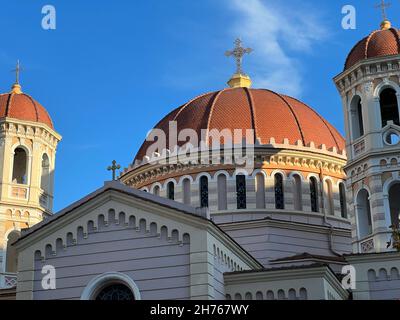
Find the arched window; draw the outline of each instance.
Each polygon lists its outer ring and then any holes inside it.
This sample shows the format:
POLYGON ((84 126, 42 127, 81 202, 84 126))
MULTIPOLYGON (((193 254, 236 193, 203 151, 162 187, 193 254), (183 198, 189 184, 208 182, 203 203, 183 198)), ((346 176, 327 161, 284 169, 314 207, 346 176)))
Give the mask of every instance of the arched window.
POLYGON ((347 218, 347 207, 346 192, 344 183, 340 183, 339 186, 340 203, 341 209, 341 214, 342 218, 347 218))
POLYGON ((352 136, 353 140, 354 140, 364 135, 363 115, 362 108, 361 98, 359 96, 355 96, 352 101, 351 104, 350 112, 351 120, 351 128, 352 136))
POLYGON ((47 154, 43 154, 42 158, 41 175, 41 188, 44 192, 49 193, 50 177, 50 163, 49 158, 47 154))
POLYGON ((246 209, 247 204, 246 201, 246 177, 243 175, 237 175, 236 178, 236 183, 237 203, 237 209, 246 209))
POLYGON ((173 182, 171 180, 167 185, 167 195, 168 199, 173 200, 175 199, 175 192, 174 190, 175 186, 173 182))
POLYGON ((259 209, 264 209, 265 207, 265 181, 264 176, 262 173, 258 173, 256 176, 255 186, 256 188, 256 208, 259 209))
POLYGON ((297 174, 293 176, 293 187, 294 205, 294 209, 298 211, 302 211, 302 182, 301 177, 297 174))
POLYGON ((307 290, 305 288, 301 288, 299 292, 300 300, 307 300, 307 290))
POLYGON ((11 245, 16 241, 17 241, 20 235, 19 231, 14 231, 10 232, 7 238, 6 260, 6 272, 15 273, 17 272, 17 253, 15 247, 11 245))
POLYGON ((28 159, 26 151, 22 148, 16 148, 14 152, 13 165, 13 170, 12 181, 13 183, 22 184, 27 184, 27 159, 28 159))
POLYGON ((310 192, 311 204, 311 208, 312 212, 319 212, 318 195, 318 183, 316 178, 315 177, 311 177, 310 180, 310 192))
POLYGON ((200 179, 200 205, 202 208, 206 207, 206 209, 209 205, 209 198, 208 183, 208 179, 206 176, 202 176, 200 179))
POLYGON ((157 184, 156 186, 154 186, 153 190, 153 194, 157 196, 160 196, 160 188, 157 184))
POLYGON ((182 183, 183 195, 183 203, 187 205, 190 205, 191 203, 191 183, 190 179, 186 178, 185 178, 182 183))
POLYGON ((225 175, 224 174, 220 174, 217 179, 218 195, 218 210, 227 210, 227 179, 225 175))
POLYGON ((284 300, 286 299, 284 290, 280 289, 279 291, 278 289, 278 300, 284 300))
POLYGON ((288 300, 297 300, 297 298, 295 289, 289 289, 288 294, 288 300))
POLYGON ((273 300, 275 299, 274 294, 274 292, 270 290, 268 290, 266 296, 267 296, 266 300, 273 300))
POLYGON ((382 91, 380 95, 380 103, 382 123, 382 127, 385 127, 387 125, 388 121, 393 121, 394 124, 399 125, 400 125, 399 116, 399 111, 398 107, 396 91, 395 90, 391 88, 387 88, 382 91))
POLYGON ((108 301, 134 301, 135 299, 134 295, 130 288, 129 287, 125 285, 120 283, 115 283, 117 284, 111 284, 104 287, 98 292, 96 297, 95 300, 108 301))
POLYGON ((364 238, 372 233, 372 221, 370 203, 368 190, 363 189, 357 194, 356 204, 356 208, 358 224, 358 230, 360 238, 364 238))
POLYGON ((326 212, 331 215, 334 215, 334 209, 333 190, 332 183, 329 179, 324 182, 325 186, 324 190, 325 204, 326 212))
POLYGON ((392 186, 389 191, 389 197, 390 209, 391 213, 392 225, 398 228, 399 228, 400 212, 400 183, 397 183, 392 186))
POLYGON ((275 182, 274 186, 275 192, 275 205, 276 209, 284 209, 284 195, 283 180, 283 176, 280 174, 275 174, 275 178, 274 176, 275 182))

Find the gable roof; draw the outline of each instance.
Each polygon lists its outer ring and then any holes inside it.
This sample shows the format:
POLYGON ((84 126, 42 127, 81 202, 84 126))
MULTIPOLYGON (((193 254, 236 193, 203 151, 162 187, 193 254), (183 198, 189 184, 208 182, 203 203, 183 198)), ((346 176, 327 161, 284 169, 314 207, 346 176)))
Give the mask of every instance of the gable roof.
POLYGON ((162 206, 177 210, 183 213, 195 216, 202 219, 209 220, 200 214, 206 215, 205 214, 204 210, 200 210, 180 203, 175 201, 164 198, 139 190, 127 186, 118 181, 106 181, 102 187, 84 197, 51 216, 47 217, 39 223, 29 228, 24 230, 22 235, 17 242, 27 237, 38 230, 60 219, 65 215, 84 204, 104 193, 113 190, 147 201, 158 204, 162 206))
POLYGON ((253 265, 259 268, 264 267, 254 257, 243 248, 230 236, 226 233, 216 224, 211 220, 206 217, 209 216, 208 209, 204 208, 196 208, 168 199, 164 198, 136 189, 127 186, 118 181, 106 181, 102 187, 91 193, 60 211, 28 229, 23 230, 22 236, 12 245, 17 244, 30 237, 36 233, 52 226, 56 222, 60 221, 73 211, 83 205, 108 192, 117 192, 148 202, 167 208, 175 210, 193 219, 199 220, 204 223, 208 223, 212 227, 216 229, 216 231, 230 242, 243 254, 248 257, 246 259, 251 260, 253 265))

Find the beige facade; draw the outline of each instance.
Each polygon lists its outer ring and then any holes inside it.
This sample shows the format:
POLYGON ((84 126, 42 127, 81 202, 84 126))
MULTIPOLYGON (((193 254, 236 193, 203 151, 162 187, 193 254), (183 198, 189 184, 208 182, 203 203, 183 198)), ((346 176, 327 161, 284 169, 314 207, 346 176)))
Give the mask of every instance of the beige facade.
POLYGON ((42 220, 43 218, 52 214, 56 148, 61 136, 46 125, 40 123, 9 118, 3 118, 0 122, 0 289, 16 286, 17 257, 14 248, 10 245, 20 237, 21 230, 31 227, 42 220))

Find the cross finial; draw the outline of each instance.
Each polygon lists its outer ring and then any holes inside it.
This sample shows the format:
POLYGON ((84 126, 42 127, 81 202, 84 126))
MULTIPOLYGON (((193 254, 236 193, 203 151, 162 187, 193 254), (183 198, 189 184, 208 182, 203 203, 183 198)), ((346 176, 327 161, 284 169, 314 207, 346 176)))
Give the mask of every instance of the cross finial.
POLYGON ((15 82, 12 87, 12 93, 18 94, 22 93, 20 83, 19 85, 19 80, 21 69, 19 60, 17 60, 16 68, 13 70, 11 71, 14 72, 16 77, 15 82))
POLYGON ((119 164, 117 164, 116 160, 113 160, 112 162, 112 166, 108 166, 107 170, 110 171, 112 171, 112 179, 113 181, 116 180, 116 170, 119 170, 121 168, 119 164))
POLYGON ((20 63, 20 62, 21 61, 17 60, 16 67, 14 70, 11 71, 15 72, 16 76, 16 79, 15 84, 19 84, 19 78, 21 70, 20 63))
POLYGON ((385 3, 385 0, 381 0, 381 3, 377 5, 376 4, 376 8, 377 8, 381 9, 383 21, 388 21, 387 19, 386 8, 390 7, 391 5, 391 3, 385 3))
POLYGON ((250 48, 246 48, 242 47, 242 42, 240 38, 235 39, 235 48, 231 51, 226 51, 225 55, 228 57, 233 56, 236 60, 236 74, 244 74, 242 68, 242 61, 244 54, 249 54, 254 50, 250 48))

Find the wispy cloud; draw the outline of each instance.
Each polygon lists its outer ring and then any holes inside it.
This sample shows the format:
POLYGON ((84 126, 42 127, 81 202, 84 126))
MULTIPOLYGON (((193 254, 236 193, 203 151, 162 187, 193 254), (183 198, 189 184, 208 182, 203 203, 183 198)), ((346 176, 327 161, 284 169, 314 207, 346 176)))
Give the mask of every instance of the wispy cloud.
POLYGON ((303 74, 295 55, 302 53, 310 53, 316 43, 325 39, 328 35, 327 29, 323 27, 322 18, 315 10, 302 9, 296 6, 276 1, 250 0, 226 0, 226 4, 238 15, 231 28, 233 36, 241 36, 246 44, 250 44, 255 49, 253 58, 249 60, 247 69, 253 69, 252 76, 255 86, 268 88, 291 95, 300 96, 302 92, 303 74))

